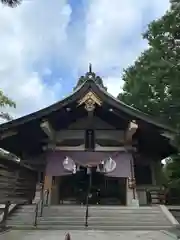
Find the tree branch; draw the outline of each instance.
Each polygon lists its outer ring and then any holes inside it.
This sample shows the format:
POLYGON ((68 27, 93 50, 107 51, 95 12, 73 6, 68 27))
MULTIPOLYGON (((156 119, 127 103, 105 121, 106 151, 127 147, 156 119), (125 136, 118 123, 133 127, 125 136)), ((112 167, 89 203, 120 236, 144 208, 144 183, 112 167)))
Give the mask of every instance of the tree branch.
POLYGON ((2 4, 6 5, 10 7, 15 7, 20 4, 22 0, 1 0, 2 4))

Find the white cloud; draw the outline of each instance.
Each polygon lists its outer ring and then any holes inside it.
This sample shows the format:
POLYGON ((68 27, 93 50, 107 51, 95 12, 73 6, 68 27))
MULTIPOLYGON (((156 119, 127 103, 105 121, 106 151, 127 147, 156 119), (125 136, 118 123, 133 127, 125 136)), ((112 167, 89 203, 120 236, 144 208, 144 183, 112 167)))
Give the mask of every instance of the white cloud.
POLYGON ((118 94, 122 85, 121 77, 122 69, 132 63, 144 48, 148 46, 141 36, 142 28, 148 23, 144 21, 146 15, 151 15, 147 21, 152 20, 162 15, 169 6, 169 0, 115 0, 111 1, 107 0, 93 0, 85 2, 87 6, 86 12, 85 23, 77 22, 75 29, 71 28, 72 32, 68 35, 68 26, 71 15, 71 9, 66 0, 34 0, 28 1, 24 0, 22 4, 14 9, 8 8, 0 5, 0 88, 7 94, 17 102, 17 109, 11 111, 15 117, 29 113, 48 105, 60 98, 60 89, 63 96, 64 94, 62 86, 63 80, 59 82, 59 77, 49 86, 42 80, 42 76, 53 77, 53 73, 50 64, 52 60, 63 61, 72 73, 78 72, 77 68, 85 71, 90 61, 93 65, 94 70, 105 76, 103 81, 113 95, 118 94), (82 46, 77 42, 79 38, 84 39, 82 46), (73 66, 70 65, 74 62, 73 66))
POLYGON ((147 24, 143 22, 146 17, 143 15, 151 15, 149 21, 161 16, 169 8, 169 0, 140 0, 136 1, 132 0, 115 0, 111 1, 107 0, 92 0, 89 5, 89 9, 87 17, 86 46, 86 56, 83 62, 87 65, 87 61, 92 63, 96 70, 106 73, 105 82, 109 90, 112 94, 117 96, 122 85, 122 81, 120 79, 120 75, 124 67, 126 67, 134 61, 143 49, 147 47, 147 43, 142 38, 141 34, 143 26, 147 24), (115 67, 116 71, 112 71, 110 70, 115 67))
POLYGON ((34 66, 36 62, 41 64, 44 75, 50 75, 51 71, 48 65, 49 59, 53 58, 53 56, 57 56, 57 52, 64 49, 67 36, 66 30, 71 14, 71 8, 66 2, 66 0, 54 0, 53 3, 48 0, 37 0, 33 1, 25 1, 18 7, 14 9, 4 7, 0 4, 0 87, 5 93, 16 101, 17 106, 17 110, 12 110, 12 114, 16 117, 32 112, 48 105, 55 101, 57 98, 57 94, 61 87, 61 82, 54 83, 50 86, 45 84, 42 79, 39 72, 34 72, 33 66, 34 66))

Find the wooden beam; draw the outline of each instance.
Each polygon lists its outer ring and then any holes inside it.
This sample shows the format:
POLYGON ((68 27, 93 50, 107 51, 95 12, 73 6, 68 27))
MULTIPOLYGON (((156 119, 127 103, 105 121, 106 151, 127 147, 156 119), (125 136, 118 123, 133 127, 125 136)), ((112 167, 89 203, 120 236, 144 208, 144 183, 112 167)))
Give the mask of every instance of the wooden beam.
MULTIPOLYGON (((115 140, 121 143, 125 142, 124 141, 124 131, 120 130, 94 130, 95 132, 96 139, 104 139, 115 140)), ((58 132, 56 132, 56 139, 55 139, 57 143, 61 143, 62 141, 72 139, 70 140, 77 139, 84 139, 84 130, 72 130, 66 129, 68 130, 61 130, 58 132)), ((47 139, 42 142, 48 143, 48 139, 47 139)))
POLYGON ((47 162, 45 160, 35 161, 27 160, 23 160, 24 165, 25 164, 38 165, 44 164, 47 162))
MULTIPOLYGON (((93 125, 94 125, 96 130, 115 130, 116 128, 105 121, 101 119, 98 117, 94 116, 93 119, 93 125)), ((88 117, 84 117, 75 122, 70 124, 68 128, 68 129, 75 130, 82 130, 87 129, 89 128, 87 118, 88 117)))
POLYGON ((15 130, 16 131, 8 131, 4 133, 1 134, 0 137, 1 140, 15 135, 19 132, 15 130))
MULTIPOLYGON (((110 147, 106 146, 106 147, 98 145, 97 143, 94 150, 97 151, 120 151, 125 152, 130 150, 134 150, 135 152, 135 148, 131 147, 133 146, 128 146, 110 147)), ((57 146, 53 149, 55 150, 60 151, 85 151, 85 148, 84 143, 83 145, 77 146, 70 146, 72 147, 66 146, 57 146)), ((50 144, 47 146, 43 147, 44 152, 45 151, 53 148, 52 147, 50 144)))
POLYGON ((51 141, 55 139, 55 132, 51 125, 48 121, 43 121, 40 125, 42 129, 51 141))

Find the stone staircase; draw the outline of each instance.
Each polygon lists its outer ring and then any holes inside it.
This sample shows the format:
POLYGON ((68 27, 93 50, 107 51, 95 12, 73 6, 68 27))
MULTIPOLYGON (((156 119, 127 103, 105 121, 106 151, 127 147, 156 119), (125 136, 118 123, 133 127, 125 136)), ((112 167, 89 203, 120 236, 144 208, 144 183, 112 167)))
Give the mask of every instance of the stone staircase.
MULTIPOLYGON (((89 206, 88 229, 91 230, 165 230, 170 229, 174 226, 160 206, 146 207, 131 207, 109 206, 89 206)), ((45 229, 74 230, 78 230, 85 229, 85 214, 86 208, 83 206, 76 206, 63 205, 57 206, 44 207, 43 213, 43 217, 38 217, 37 228, 40 229, 45 229)), ((21 229, 28 228, 33 228, 35 205, 25 206, 20 208, 10 216, 7 222, 8 226, 21 229)))
POLYGON ((177 221, 180 225, 180 206, 174 205, 168 205, 167 207, 168 209, 177 221))
POLYGON ((35 211, 36 205, 34 204, 30 205, 21 205, 14 211, 10 214, 7 220, 7 224, 6 222, 7 227, 11 227, 15 229, 25 229, 32 228, 34 221, 35 211))
POLYGON ((86 210, 84 206, 79 206, 77 205, 73 206, 68 205, 64 206, 56 206, 44 207, 43 212, 43 216, 38 218, 38 228, 47 229, 57 229, 70 230, 68 229, 74 230, 78 229, 76 230, 84 229, 85 227, 85 210, 86 210))
POLYGON ((88 220, 89 226, 89 228, 94 229, 98 229, 105 230, 103 229, 112 230, 163 230, 167 229, 172 228, 172 224, 166 215, 159 206, 156 206, 152 207, 101 207, 97 209, 97 207, 91 207, 89 221, 88 220))

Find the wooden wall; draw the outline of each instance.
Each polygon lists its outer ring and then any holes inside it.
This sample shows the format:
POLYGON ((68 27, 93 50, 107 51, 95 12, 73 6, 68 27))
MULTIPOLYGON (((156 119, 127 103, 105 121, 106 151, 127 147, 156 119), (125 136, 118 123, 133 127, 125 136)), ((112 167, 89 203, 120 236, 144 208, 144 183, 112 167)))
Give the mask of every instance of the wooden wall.
POLYGON ((33 200, 35 193, 36 190, 37 172, 33 169, 27 166, 23 165, 22 166, 19 162, 13 161, 15 160, 5 159, 0 157, 0 203, 4 203, 8 201, 12 203, 19 203, 33 200))

